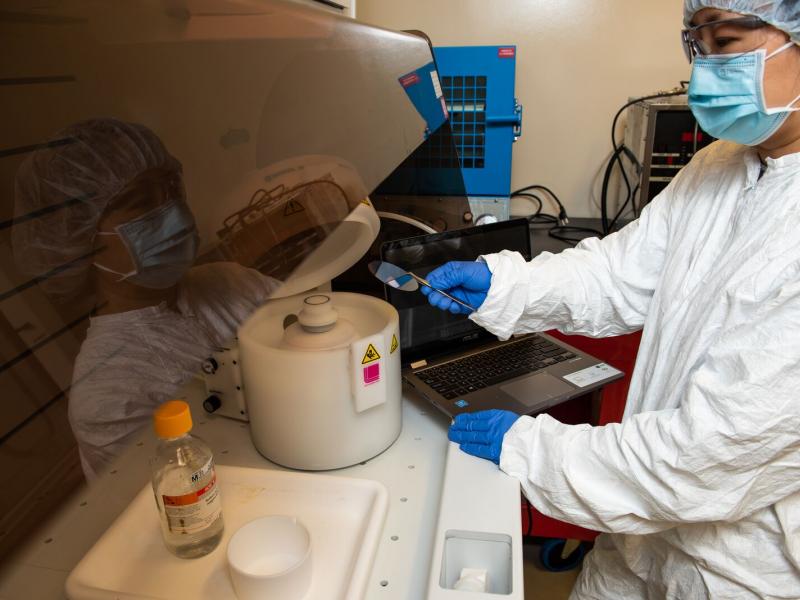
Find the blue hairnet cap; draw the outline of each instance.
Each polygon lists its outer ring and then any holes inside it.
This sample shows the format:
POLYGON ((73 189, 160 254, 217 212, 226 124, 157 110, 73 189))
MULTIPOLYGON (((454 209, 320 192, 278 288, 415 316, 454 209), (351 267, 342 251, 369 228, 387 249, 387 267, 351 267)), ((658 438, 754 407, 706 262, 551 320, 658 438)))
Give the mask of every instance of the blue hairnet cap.
POLYGON ((99 221, 113 199, 141 173, 154 168, 165 168, 180 171, 180 163, 170 155, 156 134, 144 126, 109 118, 97 118, 76 123, 60 131, 25 160, 16 173, 14 219, 11 235, 12 248, 16 265, 26 275, 40 279, 38 285, 57 300, 67 300, 83 291, 93 259, 92 252, 99 221))
POLYGON ((788 34, 794 42, 800 43, 800 0, 684 0, 684 24, 688 27, 695 13, 704 8, 713 8, 748 15, 756 16, 773 26, 788 34))

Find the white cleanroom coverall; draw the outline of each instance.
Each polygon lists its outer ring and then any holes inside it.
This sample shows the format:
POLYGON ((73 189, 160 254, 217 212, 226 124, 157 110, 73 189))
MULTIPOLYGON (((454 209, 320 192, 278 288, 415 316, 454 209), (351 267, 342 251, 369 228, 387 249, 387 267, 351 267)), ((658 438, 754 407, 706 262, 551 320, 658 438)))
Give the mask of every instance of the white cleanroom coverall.
POLYGON ((499 467, 520 480, 526 495, 540 511, 555 518, 603 532, 587 559, 571 598, 660 598, 681 599, 800 598, 800 153, 767 160, 764 169, 754 149, 718 141, 696 155, 665 190, 643 210, 638 220, 602 240, 592 238, 557 255, 543 253, 527 264, 518 254, 506 252, 484 257, 493 275, 487 299, 471 319, 500 336, 551 329, 594 336, 611 336, 644 329, 622 423, 599 427, 563 425, 547 415, 520 418, 505 435, 499 467))
POLYGON ((151 422, 153 412, 161 403, 171 399, 192 376, 199 374, 202 362, 232 340, 238 326, 277 289, 277 281, 234 263, 213 263, 192 268, 179 285, 177 306, 173 310, 165 304, 119 313, 93 317, 74 366, 69 401, 70 424, 77 439, 84 473, 90 481, 108 469, 143 427, 151 422))

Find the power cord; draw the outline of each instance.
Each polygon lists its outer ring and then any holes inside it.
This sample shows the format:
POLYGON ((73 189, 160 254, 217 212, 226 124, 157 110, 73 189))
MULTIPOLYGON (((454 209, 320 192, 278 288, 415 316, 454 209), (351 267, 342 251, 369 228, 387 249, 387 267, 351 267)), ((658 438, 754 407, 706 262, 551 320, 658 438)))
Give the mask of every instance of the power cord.
POLYGON ((558 206, 559 212, 555 220, 561 226, 568 224, 568 217, 565 208, 555 193, 551 190, 543 185, 534 184, 519 189, 511 194, 512 197, 519 196, 532 196, 540 202, 540 212, 541 210, 542 200, 533 194, 524 194, 530 190, 540 190, 548 194, 558 206))
POLYGON ((624 212, 629 203, 632 204, 634 214, 636 214, 635 195, 640 187, 632 188, 626 172, 621 160, 621 155, 624 155, 636 167, 637 175, 641 175, 641 166, 633 153, 625 145, 621 145, 616 148, 608 162, 604 173, 603 182, 601 188, 601 223, 603 236, 614 230, 617 221, 624 212), (608 189, 611 176, 616 165, 619 165, 622 177, 626 187, 626 198, 611 223, 609 223, 607 214, 608 210, 608 189))
POLYGON ((537 202, 538 207, 535 213, 528 217, 529 222, 534 225, 539 224, 550 225, 548 235, 552 238, 572 244, 576 244, 581 241, 582 237, 572 237, 568 234, 582 233, 597 236, 602 236, 602 232, 591 228, 568 226, 569 219, 564 205, 553 191, 542 185, 534 184, 519 189, 511 193, 511 198, 518 197, 524 197, 537 202), (542 212, 544 203, 540 196, 531 192, 532 190, 545 192, 554 202, 558 207, 558 215, 553 215, 542 212))

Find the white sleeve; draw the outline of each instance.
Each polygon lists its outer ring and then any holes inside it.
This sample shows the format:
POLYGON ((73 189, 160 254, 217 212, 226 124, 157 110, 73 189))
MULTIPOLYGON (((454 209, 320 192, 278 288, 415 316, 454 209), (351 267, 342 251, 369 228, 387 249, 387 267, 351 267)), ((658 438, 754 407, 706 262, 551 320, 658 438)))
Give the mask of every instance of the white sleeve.
POLYGON ((214 262, 192 268, 183 283, 182 290, 178 303, 182 312, 197 315, 207 324, 217 343, 222 344, 234 336, 237 329, 253 312, 267 301, 279 286, 278 281, 251 268, 247 268, 235 262, 214 262))
POLYGON ((800 289, 799 282, 760 305, 750 321, 720 336, 690 377, 680 408, 636 414, 623 422, 600 427, 564 425, 547 416, 521 417, 504 437, 500 465, 505 472, 520 479, 526 495, 542 513, 582 526, 608 532, 646 534, 684 523, 740 520, 755 511, 772 505, 800 489, 800 289))
POLYGON ((484 303, 470 318, 481 326, 505 340, 513 334, 540 331, 556 328, 566 333, 579 333, 595 337, 618 335, 641 329, 653 292, 660 277, 669 233, 668 222, 671 189, 668 188, 642 211, 640 218, 617 232, 600 239, 592 238, 584 240, 575 247, 556 254, 544 252, 528 263, 517 253, 507 251, 482 257, 492 273, 491 287, 484 303))

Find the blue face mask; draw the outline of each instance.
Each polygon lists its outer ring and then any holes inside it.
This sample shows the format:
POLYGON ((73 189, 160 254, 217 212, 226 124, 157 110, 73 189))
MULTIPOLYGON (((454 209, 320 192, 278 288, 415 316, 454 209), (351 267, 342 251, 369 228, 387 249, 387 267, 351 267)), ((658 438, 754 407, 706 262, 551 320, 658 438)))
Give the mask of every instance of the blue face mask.
POLYGON ((766 61, 793 46, 794 42, 789 42, 768 56, 763 49, 736 55, 712 55, 695 57, 688 93, 688 103, 701 128, 713 137, 748 145, 757 145, 767 140, 783 125, 790 113, 800 109, 791 107, 800 99, 800 95, 786 107, 768 108, 765 101, 763 82, 766 61))
POLYGON ((126 280, 143 287, 154 289, 165 289, 175 285, 192 265, 196 257, 198 245, 198 235, 193 216, 185 202, 173 200, 135 219, 115 227, 115 232, 98 232, 98 235, 118 235, 128 250, 135 268, 127 273, 122 273, 94 262, 99 269, 120 275, 119 281, 126 280))

